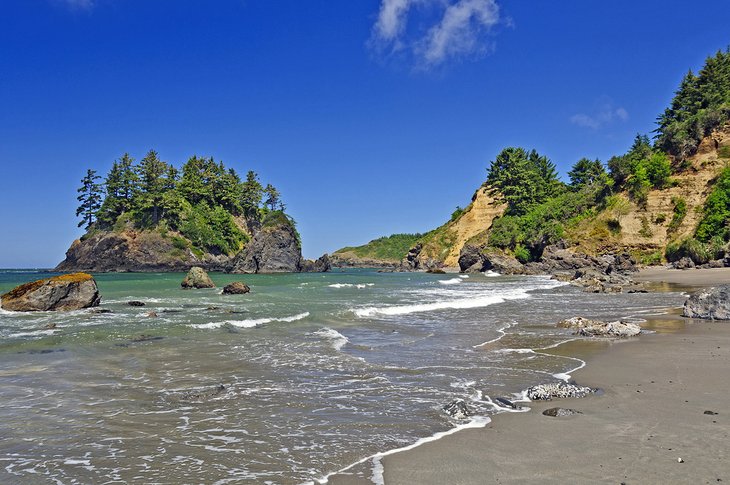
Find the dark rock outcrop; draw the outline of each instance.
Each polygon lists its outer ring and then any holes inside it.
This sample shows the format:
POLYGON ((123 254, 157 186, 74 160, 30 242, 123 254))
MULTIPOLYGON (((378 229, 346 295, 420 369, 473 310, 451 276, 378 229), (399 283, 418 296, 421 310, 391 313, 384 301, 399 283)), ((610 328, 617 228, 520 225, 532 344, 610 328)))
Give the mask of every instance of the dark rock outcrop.
POLYGON ((198 289, 203 288, 215 288, 215 285, 203 268, 199 267, 192 267, 189 271, 184 279, 181 283, 181 287, 184 289, 189 289, 194 288, 198 289))
POLYGON ((490 250, 467 244, 465 244, 461 249, 458 261, 460 270, 467 273, 475 273, 487 271, 494 271, 499 273, 508 275, 517 274, 525 274, 529 272, 518 260, 511 256, 499 252, 495 250, 490 250))
POLYGON ((332 266, 329 255, 325 254, 316 260, 310 260, 306 259, 302 260, 301 267, 301 272, 328 272, 331 270, 332 266))
POLYGON ((66 258, 57 266, 56 271, 126 272, 163 272, 186 271, 193 266, 200 266, 208 270, 223 270, 229 266, 230 260, 229 256, 208 254, 198 257, 189 249, 176 248, 171 237, 165 237, 156 231, 125 230, 121 232, 95 232, 82 239, 74 241, 66 253, 66 258))
POLYGON ((294 227, 289 224, 281 224, 276 226, 264 227, 258 231, 242 252, 234 258, 231 273, 244 273, 248 274, 261 273, 271 273, 300 272, 302 267, 301 247, 294 227))
POLYGON ((678 269, 690 269, 695 268, 695 264, 693 260, 690 258, 685 256, 685 257, 680 258, 679 260, 672 263, 673 268, 678 269))
POLYGON ((128 301, 127 303, 129 306, 140 307, 147 305, 145 303, 141 301, 134 300, 132 301, 128 301))
POLYGON ((692 318, 726 320, 730 320, 730 283, 716 287, 703 289, 693 294, 685 301, 683 311, 683 316, 692 318))
POLYGON ((574 329, 576 335, 587 336, 592 337, 596 336, 617 337, 621 338, 635 336, 641 333, 641 328, 636 324, 628 322, 617 321, 613 322, 606 322, 591 320, 581 317, 574 317, 558 322, 556 326, 560 328, 565 328, 574 329))
POLYGON ((250 287, 243 282, 237 281, 239 282, 234 282, 227 285, 222 289, 222 294, 226 295, 241 294, 245 294, 250 292, 250 287))
POLYGON ((597 391, 595 389, 568 383, 562 381, 550 383, 537 385, 531 387, 526 390, 527 397, 532 400, 551 400, 555 398, 581 398, 597 391))
POLYGON ((403 271, 414 271, 420 268, 421 264, 419 260, 419 256, 423 248, 423 244, 419 243, 417 245, 410 249, 405 258, 401 262, 400 269, 403 271))
POLYGON ((91 275, 84 273, 73 273, 35 281, 21 285, 0 297, 2 309, 13 311, 67 311, 98 306, 101 299, 95 280, 91 275))

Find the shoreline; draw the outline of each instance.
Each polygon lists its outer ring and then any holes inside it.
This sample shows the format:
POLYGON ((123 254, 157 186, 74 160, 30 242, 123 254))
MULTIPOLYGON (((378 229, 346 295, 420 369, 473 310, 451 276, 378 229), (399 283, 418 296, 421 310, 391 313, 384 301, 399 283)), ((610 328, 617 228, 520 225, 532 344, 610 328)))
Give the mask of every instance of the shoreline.
MULTIPOLYGON (((730 480, 730 472, 723 463, 730 453, 728 412, 722 397, 730 393, 730 383, 725 377, 730 365, 730 323, 685 319, 677 308, 670 308, 665 315, 649 316, 641 328, 655 332, 624 340, 573 340, 541 351, 586 362, 569 374, 578 384, 602 389, 602 393, 581 399, 556 399, 552 401, 526 403, 531 411, 498 413, 484 427, 457 429, 437 439, 420 440, 412 446, 379 454, 376 465, 385 484, 496 483, 596 483, 717 483, 730 480), (555 407, 575 409, 582 414, 560 418, 544 416, 541 411, 555 407)), ((651 267, 641 271, 634 279, 647 283, 656 291, 692 291, 730 281, 730 268, 685 270, 651 267)), ((328 477, 331 484, 372 484, 375 480, 349 474, 344 469, 328 477)))

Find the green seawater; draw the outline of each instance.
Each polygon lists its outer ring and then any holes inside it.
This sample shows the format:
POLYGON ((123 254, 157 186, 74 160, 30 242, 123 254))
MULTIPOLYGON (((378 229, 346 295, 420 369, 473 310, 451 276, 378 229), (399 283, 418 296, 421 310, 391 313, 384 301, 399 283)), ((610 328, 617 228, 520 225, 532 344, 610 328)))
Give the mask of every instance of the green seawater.
MULTIPOLYGON (((21 313, 0 311, 0 483, 298 483, 317 480, 373 454, 405 446, 450 428, 484 422, 484 418, 501 411, 490 397, 518 398, 522 389, 582 366, 580 359, 540 351, 574 338, 553 323, 576 314, 605 319, 641 317, 684 301, 679 292, 638 295, 590 295, 543 277, 406 273, 379 273, 365 269, 321 274, 237 275, 211 273, 217 289, 181 290, 182 274, 95 274, 103 298, 100 308, 64 313, 21 313), (441 408, 456 399, 464 399, 473 416, 453 419, 441 408), (242 279, 253 289, 247 295, 220 295, 221 286, 242 279), (144 302, 144 306, 129 306, 132 300, 144 302)), ((16 270, 0 271, 0 292, 49 274, 16 270)), ((369 479, 372 474, 370 461, 351 470, 369 479)))

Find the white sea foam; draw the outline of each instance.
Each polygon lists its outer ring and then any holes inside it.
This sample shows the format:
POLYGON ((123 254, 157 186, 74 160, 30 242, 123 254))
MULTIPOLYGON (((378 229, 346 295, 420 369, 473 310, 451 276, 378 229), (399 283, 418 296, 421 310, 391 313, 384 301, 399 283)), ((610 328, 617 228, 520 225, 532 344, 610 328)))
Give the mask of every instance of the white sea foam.
POLYGON ((469 277, 469 275, 460 275, 457 277, 464 279, 468 279, 469 277))
POLYGON ((450 278, 452 279, 444 280, 439 280, 438 282, 443 285, 450 285, 459 284, 462 282, 461 278, 450 278))
POLYGON ((506 354, 508 353, 529 354, 533 354, 536 352, 532 349, 526 348, 507 348, 503 349, 499 349, 494 351, 496 353, 502 353, 506 354))
POLYGON ((492 420, 487 417, 476 417, 468 422, 445 431, 436 433, 431 436, 419 439, 415 443, 399 448, 383 452, 380 452, 368 457, 362 459, 338 471, 329 474, 315 481, 318 483, 323 484, 328 482, 330 477, 337 474, 342 473, 356 466, 371 460, 379 460, 387 456, 401 452, 411 450, 425 443, 436 441, 444 437, 455 433, 464 429, 473 428, 480 428, 485 427, 492 420))
POLYGON ((328 285, 328 287, 335 288, 350 288, 354 287, 360 289, 361 289, 374 286, 374 283, 355 284, 347 283, 336 283, 328 285))
POLYGON ((430 303, 391 306, 387 307, 372 307, 353 309, 353 313, 359 317, 369 317, 377 315, 382 315, 389 316, 432 311, 447 309, 463 309, 483 307, 503 302, 507 299, 516 299, 526 297, 526 292, 519 292, 519 294, 497 296, 497 295, 449 300, 430 303))
POLYGON ((44 329, 42 330, 31 331, 25 332, 20 332, 9 335, 9 337, 29 337, 36 336, 53 335, 57 329, 44 329))
POLYGON ((333 329, 325 327, 325 328, 312 333, 313 334, 330 340, 332 345, 335 350, 339 350, 343 347, 350 342, 348 338, 337 331, 333 329))
POLYGON ((275 322, 292 322, 303 319, 309 316, 310 312, 306 312, 288 317, 278 317, 242 320, 229 320, 221 322, 212 322, 204 324, 193 324, 192 327, 206 329, 219 328, 227 324, 237 327, 244 328, 253 328, 265 324, 275 322))
POLYGON ((501 276, 501 274, 497 272, 495 272, 491 270, 488 270, 483 273, 483 274, 488 277, 496 277, 501 276))

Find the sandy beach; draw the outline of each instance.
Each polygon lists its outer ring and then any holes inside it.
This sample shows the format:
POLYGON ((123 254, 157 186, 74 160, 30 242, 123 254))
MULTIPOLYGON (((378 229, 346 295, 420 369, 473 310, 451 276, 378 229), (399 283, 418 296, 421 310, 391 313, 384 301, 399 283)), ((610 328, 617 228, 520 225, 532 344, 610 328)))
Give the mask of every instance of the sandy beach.
MULTIPOLYGON (((581 399, 567 399, 529 403, 531 411, 524 413, 505 413, 498 415, 484 428, 464 430, 410 450, 387 456, 383 459, 385 484, 571 483, 645 484, 650 483, 717 483, 730 481, 730 409, 727 404, 730 391, 730 323, 683 319, 675 309, 670 314, 654 318, 642 325, 655 333, 624 341, 600 342, 574 341, 551 351, 585 359, 588 365, 572 375, 578 384, 601 388, 604 393, 581 399), (545 416, 541 412, 552 407, 571 408, 582 413, 560 418, 545 416)), ((677 271, 663 268, 651 268, 641 272, 636 279, 654 284, 681 285, 689 290, 701 286, 712 286, 730 281, 730 269, 677 271)), ((353 476, 340 475, 331 478, 330 484, 366 482, 353 476)))

